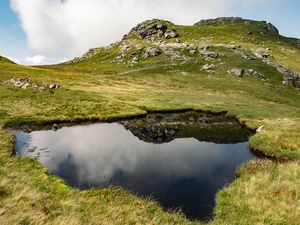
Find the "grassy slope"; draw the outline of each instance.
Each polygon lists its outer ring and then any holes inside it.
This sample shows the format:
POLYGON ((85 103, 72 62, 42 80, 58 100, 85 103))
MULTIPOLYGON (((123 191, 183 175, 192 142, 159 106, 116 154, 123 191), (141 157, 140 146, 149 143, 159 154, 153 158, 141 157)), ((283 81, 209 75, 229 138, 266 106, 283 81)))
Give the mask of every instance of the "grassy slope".
MULTIPOLYGON (((10 123, 34 121, 38 122, 101 119, 140 114, 150 110, 158 110, 190 108, 217 111, 228 111, 228 115, 233 115, 253 129, 265 124, 263 131, 250 139, 251 146, 273 157, 294 159, 284 163, 264 161, 248 165, 240 169, 239 178, 218 194, 217 199, 216 216, 212 224, 296 224, 300 219, 300 195, 299 191, 300 173, 300 92, 292 87, 286 87, 281 84, 282 76, 273 68, 267 66, 258 59, 250 62, 243 59, 230 50, 219 48, 212 49, 228 54, 220 58, 226 64, 218 65, 217 73, 211 75, 199 70, 206 62, 198 55, 194 56, 192 61, 184 62, 179 60, 171 62, 168 57, 162 55, 142 62, 130 68, 123 64, 113 65, 109 62, 119 52, 117 48, 109 52, 99 48, 99 54, 89 59, 75 64, 51 66, 39 68, 26 67, 0 62, 0 127, 10 123), (31 90, 23 90, 3 85, 2 81, 15 77, 28 77, 37 83, 48 82, 57 82, 63 86, 52 94, 48 92, 42 93, 31 90), (227 70, 236 67, 252 68, 266 75, 270 80, 264 81, 249 77, 237 78, 227 74, 227 70)), ((9 153, 13 147, 13 135, 5 131, 0 132, 0 224, 67 224, 98 223, 109 224, 186 224, 190 223, 181 216, 164 212, 155 202, 139 199, 121 189, 108 189, 84 191, 79 191, 66 187, 60 179, 46 176, 44 168, 32 160, 9 157, 9 153)), ((249 28, 239 24, 234 26, 228 25, 213 27, 193 27, 175 26, 181 36, 181 40, 199 45, 234 42, 250 49, 259 45, 265 48, 270 47, 275 61, 300 73, 300 51, 286 39, 269 36, 263 37, 256 33, 252 36, 244 36, 248 29, 259 30, 261 24, 251 24, 249 28), (211 41, 206 40, 207 36, 212 37, 211 41)), ((131 42, 145 44, 132 35, 131 42)), ((189 52, 183 52, 189 57, 189 52)))

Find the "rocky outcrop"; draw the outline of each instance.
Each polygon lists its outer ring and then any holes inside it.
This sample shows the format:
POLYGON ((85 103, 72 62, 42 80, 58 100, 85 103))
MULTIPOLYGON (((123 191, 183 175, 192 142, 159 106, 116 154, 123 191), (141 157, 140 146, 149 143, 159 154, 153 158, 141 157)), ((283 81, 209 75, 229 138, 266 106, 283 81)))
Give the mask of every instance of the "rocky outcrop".
POLYGON ((154 47, 147 47, 145 50, 145 55, 144 53, 143 58, 145 58, 145 59, 150 57, 154 57, 160 55, 161 53, 161 52, 158 48, 154 47))
POLYGON ((279 31, 278 30, 273 24, 264 22, 266 23, 266 24, 264 28, 266 29, 268 34, 272 35, 277 36, 279 35, 279 31))
POLYGON ((149 20, 139 24, 131 30, 130 34, 135 33, 139 38, 143 39, 147 39, 149 40, 153 35, 157 35, 159 37, 164 37, 167 39, 173 38, 177 38, 179 35, 175 29, 174 28, 170 29, 170 26, 174 25, 172 23, 167 21, 159 20, 153 19, 155 20, 149 20))
POLYGON ((220 18, 212 19, 207 19, 201 20, 193 25, 198 26, 215 26, 227 24, 233 24, 247 21, 251 21, 249 20, 245 20, 239 17, 218 17, 220 18))
POLYGON ((281 82, 285 85, 293 86, 299 89, 300 89, 300 77, 298 73, 282 66, 278 64, 273 61, 269 60, 264 60, 264 62, 270 66, 271 66, 277 69, 277 71, 283 74, 283 82, 281 82))
POLYGON ((23 89, 27 89, 32 88, 30 89, 38 90, 41 92, 43 92, 49 90, 56 89, 60 88, 60 85, 55 83, 48 84, 44 83, 45 84, 38 85, 35 83, 31 82, 29 78, 12 78, 14 79, 7 80, 3 82, 6 85, 14 86, 23 89))
MULTIPOLYGON (((283 82, 282 82, 284 85, 293 86, 299 89, 300 89, 300 75, 296 72, 282 66, 271 60, 270 57, 271 55, 266 51, 270 51, 270 48, 266 49, 258 49, 252 52, 257 58, 262 59, 262 61, 268 65, 273 67, 277 69, 277 71, 281 73, 283 76, 283 82)), ((259 79, 260 78, 264 75, 257 73, 259 74, 255 74, 256 77, 257 75, 259 79)))
MULTIPOLYGON (((244 19, 240 17, 219 17, 221 18, 212 19, 208 19, 202 20, 194 24, 196 26, 210 26, 229 25, 233 25, 239 23, 243 23, 246 25, 253 23, 261 23, 264 30, 265 31, 262 31, 263 34, 267 34, 277 36, 279 36, 279 32, 277 28, 272 24, 265 21, 256 21, 252 20, 244 19)), ((253 34, 253 31, 247 31, 247 33, 245 34, 249 35, 253 34)))

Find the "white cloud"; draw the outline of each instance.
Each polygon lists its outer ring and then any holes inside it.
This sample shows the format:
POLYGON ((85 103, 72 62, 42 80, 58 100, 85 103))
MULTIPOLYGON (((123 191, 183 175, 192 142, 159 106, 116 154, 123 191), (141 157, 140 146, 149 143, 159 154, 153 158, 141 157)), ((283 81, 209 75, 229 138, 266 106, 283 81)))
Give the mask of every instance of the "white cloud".
POLYGON ((45 63, 45 62, 47 58, 46 56, 42 55, 36 55, 32 57, 26 57, 25 60, 25 64, 34 65, 40 65, 44 63, 45 63))
MULTIPOLYGON (((242 0, 209 0, 136 0, 51 0, 11 0, 11 4, 14 11, 18 14, 22 28, 26 34, 29 47, 34 52, 52 57, 61 58, 70 58, 82 54, 90 48, 105 45, 120 39, 123 34, 128 33, 129 30, 138 23, 148 19, 157 18, 166 19, 179 24, 192 24, 203 18, 207 18, 232 15, 231 10, 233 6, 247 2, 247 8, 251 1, 242 0)), ((254 0, 255 3, 265 0, 254 0)))

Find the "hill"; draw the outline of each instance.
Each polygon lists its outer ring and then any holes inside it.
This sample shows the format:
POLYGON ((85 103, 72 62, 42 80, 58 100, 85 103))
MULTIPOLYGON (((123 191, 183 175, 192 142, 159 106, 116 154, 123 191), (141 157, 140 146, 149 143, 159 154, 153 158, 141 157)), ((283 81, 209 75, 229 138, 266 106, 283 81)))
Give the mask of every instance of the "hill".
POLYGON ((14 62, 6 58, 7 57, 0 56, 0 63, 5 63, 16 64, 14 62))
POLYGON ((210 73, 225 73, 229 70, 236 69, 242 69, 242 73, 248 76, 264 78, 273 80, 281 76, 283 84, 300 87, 300 79, 298 73, 299 69, 299 40, 280 36, 276 27, 269 23, 249 20, 245 20, 241 18, 217 18, 219 19, 203 20, 197 23, 193 26, 177 26, 168 21, 156 20, 147 21, 132 29, 130 33, 124 36, 122 40, 107 47, 92 49, 80 58, 76 58, 67 64, 72 68, 79 71, 90 72, 99 70, 103 71, 107 65, 116 64, 115 71, 111 71, 113 74, 119 70, 123 72, 133 70, 149 70, 153 67, 156 69, 170 67, 174 70, 188 70, 191 72, 199 72, 199 68, 210 73), (295 60, 292 61, 284 60, 292 56, 295 60), (183 66, 188 66, 188 69, 183 66))
POLYGON ((226 112, 227 117, 234 117, 246 126, 254 130, 261 127, 260 131, 250 138, 249 143, 253 150, 266 157, 258 161, 242 165, 237 172, 237 179, 218 193, 216 200, 215 217, 209 224, 296 224, 300 219, 299 207, 300 197, 299 189, 300 183, 300 93, 299 89, 300 55, 299 39, 282 36, 276 27, 264 21, 255 21, 238 18, 218 18, 210 20, 203 20, 192 26, 180 26, 168 21, 158 20, 149 20, 137 25, 119 41, 108 46, 92 49, 83 56, 59 65, 28 67, 7 63, 0 63, 0 224, 90 224, 94 223, 119 224, 200 224, 200 222, 189 221, 177 212, 164 212, 159 205, 152 200, 139 198, 119 188, 81 191, 70 188, 59 178, 48 176, 46 169, 33 160, 9 156, 14 147, 14 135, 4 128, 19 125, 26 127, 28 123, 39 125, 64 122, 103 121, 132 116, 144 115, 152 111, 175 111, 189 109, 216 112, 226 112))

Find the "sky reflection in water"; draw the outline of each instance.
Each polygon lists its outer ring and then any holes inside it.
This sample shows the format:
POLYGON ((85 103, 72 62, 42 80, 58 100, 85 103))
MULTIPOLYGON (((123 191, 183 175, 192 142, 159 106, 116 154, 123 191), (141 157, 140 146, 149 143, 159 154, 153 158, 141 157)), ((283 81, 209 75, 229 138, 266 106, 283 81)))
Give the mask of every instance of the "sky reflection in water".
POLYGON ((49 169, 50 175, 56 175, 62 177, 71 186, 83 189, 94 187, 104 187, 112 185, 120 186, 140 196, 150 196, 159 201, 164 208, 171 209, 179 208, 191 219, 205 220, 211 217, 214 204, 215 193, 226 184, 234 180, 234 173, 238 165, 256 157, 249 151, 247 142, 232 144, 217 144, 205 142, 201 142, 194 138, 178 138, 168 143, 158 144, 143 142, 120 124, 114 123, 110 124, 97 124, 85 126, 66 127, 56 131, 35 131, 31 133, 17 132, 17 154, 23 156, 37 157, 42 164, 49 169))

